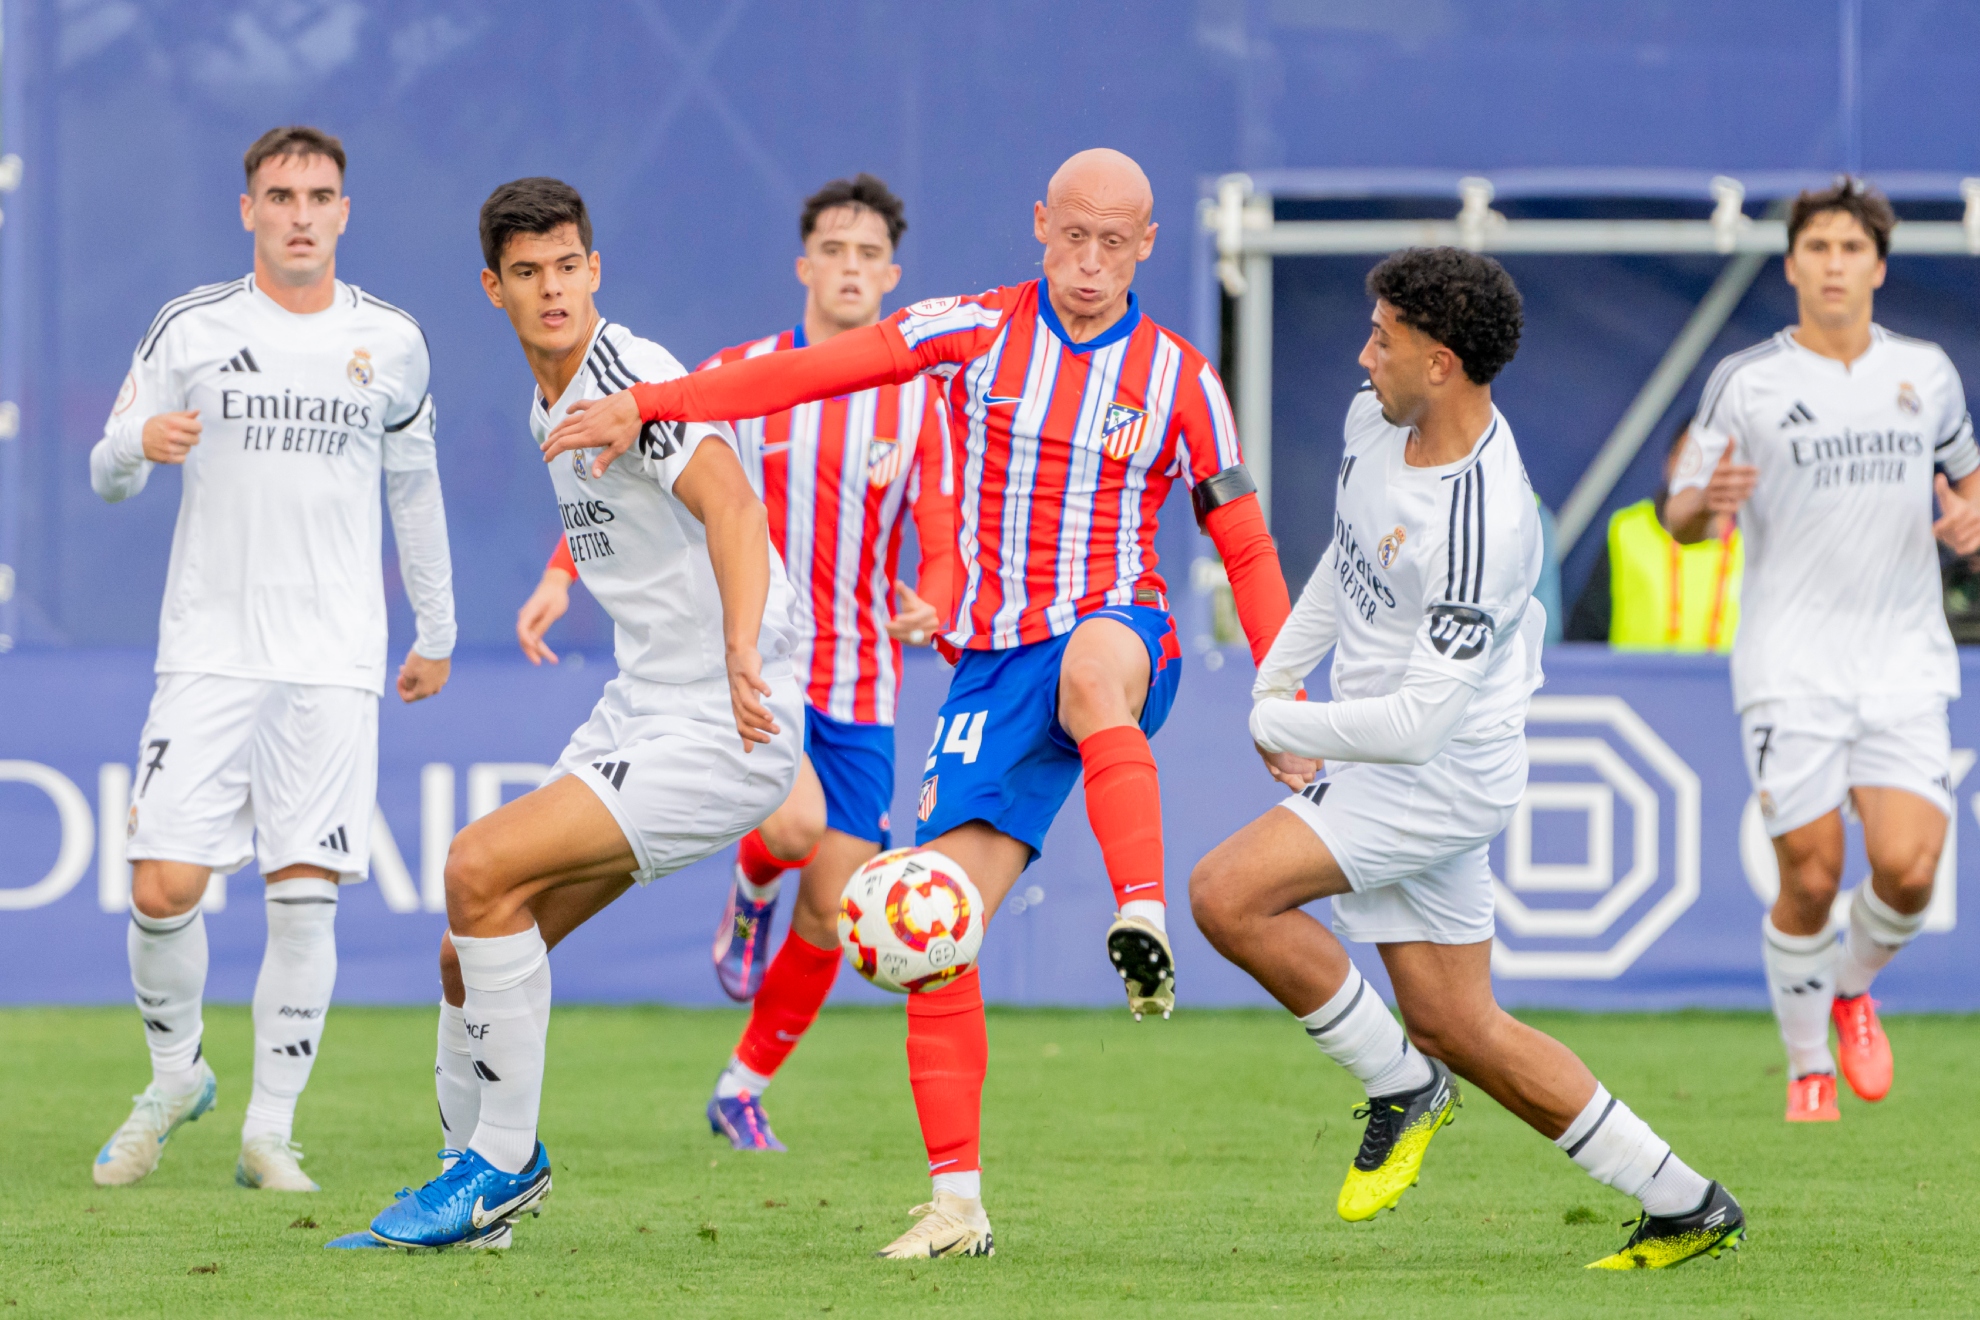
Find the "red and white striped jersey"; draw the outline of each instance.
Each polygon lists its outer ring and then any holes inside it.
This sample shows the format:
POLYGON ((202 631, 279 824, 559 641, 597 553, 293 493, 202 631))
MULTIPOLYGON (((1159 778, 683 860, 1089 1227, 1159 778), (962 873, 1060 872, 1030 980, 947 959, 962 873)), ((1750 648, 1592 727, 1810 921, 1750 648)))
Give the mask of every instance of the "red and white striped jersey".
POLYGON ((1218 374, 1197 349, 1142 315, 1131 293, 1127 315, 1091 342, 1072 344, 1050 304, 1042 280, 968 296, 929 299, 898 311, 887 321, 928 374, 944 377, 960 471, 959 543, 966 574, 947 643, 962 649, 1004 649, 1064 634, 1084 615, 1105 605, 1135 604, 1137 592, 1163 592, 1153 544, 1161 506, 1178 476, 1192 486, 1242 462, 1234 419, 1218 374))
MULTIPOLYGON (((947 617, 955 574, 954 479, 947 423, 938 388, 919 378, 810 403, 733 425, 745 465, 767 506, 771 539, 782 555, 795 599, 793 614, 800 640, 793 660, 807 677, 807 700, 814 708, 840 721, 887 725, 894 723, 902 646, 886 636, 901 546, 903 505, 911 507, 922 557, 917 591, 947 617)), ((802 327, 725 350, 703 363, 702 368, 806 345, 802 327)))

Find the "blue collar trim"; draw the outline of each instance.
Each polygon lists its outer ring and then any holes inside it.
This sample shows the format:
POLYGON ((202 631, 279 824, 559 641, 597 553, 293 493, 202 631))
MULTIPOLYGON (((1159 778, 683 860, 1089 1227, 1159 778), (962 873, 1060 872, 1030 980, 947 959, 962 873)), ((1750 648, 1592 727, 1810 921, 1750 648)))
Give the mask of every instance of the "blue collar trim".
POLYGON ((804 325, 802 319, 795 327, 793 333, 793 347, 800 349, 809 347, 804 325))
POLYGON ((1048 281, 1041 277, 1038 282, 1038 299, 1039 315, 1049 329, 1070 352, 1082 354, 1101 348, 1128 337, 1138 328, 1141 318, 1136 294, 1129 290, 1127 311, 1116 323, 1094 339, 1081 343, 1073 343, 1050 302, 1048 281))

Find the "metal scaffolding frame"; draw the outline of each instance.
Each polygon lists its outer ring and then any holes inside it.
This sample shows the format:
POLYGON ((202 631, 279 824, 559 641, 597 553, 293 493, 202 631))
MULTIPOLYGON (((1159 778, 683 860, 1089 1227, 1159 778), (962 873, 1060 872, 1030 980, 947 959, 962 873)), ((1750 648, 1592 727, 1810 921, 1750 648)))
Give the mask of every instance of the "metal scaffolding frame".
MULTIPOLYGON (((1588 527, 1770 256, 1786 252, 1785 201, 1805 189, 1829 186, 1833 174, 1798 171, 1749 172, 1742 177, 1698 171, 1538 169, 1475 174, 1446 171, 1366 169, 1235 173, 1203 181, 1199 206, 1194 329, 1199 343, 1217 342, 1221 323, 1218 287, 1236 303, 1234 406, 1245 451, 1269 519, 1272 464, 1272 270, 1279 256, 1382 255, 1405 247, 1451 245, 1488 253, 1555 254, 1719 254, 1729 260, 1612 430, 1559 512, 1559 554, 1564 558, 1588 527), (1491 204, 1504 198, 1709 200, 1714 206, 1709 219, 1509 219, 1491 204), (1274 200, 1431 199, 1454 198, 1455 216, 1396 220, 1277 220, 1274 200), (1760 217, 1747 214, 1748 202, 1772 203, 1760 217)), ((1963 201, 1961 221, 1906 221, 1893 233, 1892 254, 1980 256, 1980 177, 1915 172, 1880 175, 1873 181, 1893 201, 1963 201)))

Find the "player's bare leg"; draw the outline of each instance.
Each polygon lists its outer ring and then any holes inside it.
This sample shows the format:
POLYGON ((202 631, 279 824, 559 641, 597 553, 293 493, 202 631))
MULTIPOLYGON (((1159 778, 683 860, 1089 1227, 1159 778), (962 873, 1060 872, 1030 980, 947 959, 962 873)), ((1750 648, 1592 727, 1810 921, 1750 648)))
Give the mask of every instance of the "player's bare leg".
POLYGON ((1837 1030, 1840 1067, 1853 1092, 1864 1101, 1878 1101, 1888 1094, 1893 1076, 1893 1055, 1869 992, 1876 974, 1923 928, 1948 824, 1941 806, 1913 793, 1891 787, 1857 787, 1852 794, 1863 825, 1872 878, 1853 897, 1848 927, 1836 954, 1832 1016, 1837 1030))
MULTIPOLYGON (((734 1149, 783 1151, 763 1110, 761 1097, 772 1079, 814 1021, 837 976, 839 965, 837 922, 840 898, 851 875, 880 852, 879 843, 827 828, 802 870, 789 933, 766 971, 752 1006, 751 1018, 717 1084, 706 1111, 712 1131, 729 1139, 734 1149)), ((822 824, 824 805, 821 789, 817 810, 822 824)))
POLYGON ((1565 1151, 1590 1175, 1642 1201, 1648 1225, 1711 1212, 1720 1190, 1686 1168, 1639 1118, 1607 1093, 1567 1047, 1510 1017, 1495 1003, 1490 984, 1490 941, 1458 946, 1417 942, 1379 946, 1407 1028, 1407 1036, 1364 981, 1333 934, 1300 909, 1305 903, 1350 892, 1347 878, 1325 843, 1292 812, 1275 808, 1208 854, 1191 875, 1192 910, 1206 937, 1299 1017, 1318 1046, 1359 1079, 1369 1094, 1369 1126, 1340 1198, 1342 1217, 1367 1218, 1395 1203, 1416 1178, 1430 1138, 1451 1118, 1455 1100, 1445 1068, 1474 1083, 1565 1151))
POLYGON ((1083 764, 1087 813, 1116 898, 1118 917, 1106 935, 1109 957, 1124 982, 1131 1011, 1138 1020, 1148 1011, 1167 1017, 1174 1007, 1174 959, 1167 937, 1159 778, 1152 752, 1139 724, 1151 677, 1147 646, 1134 630, 1112 619, 1092 616, 1075 628, 1060 662, 1059 724, 1078 746, 1083 764))
POLYGON ((732 884, 713 945, 713 959, 719 983, 731 998, 744 1003, 753 999, 763 983, 769 964, 774 913, 785 871, 808 867, 826 830, 826 797, 811 759, 803 757, 794 788, 773 814, 739 842, 732 884))

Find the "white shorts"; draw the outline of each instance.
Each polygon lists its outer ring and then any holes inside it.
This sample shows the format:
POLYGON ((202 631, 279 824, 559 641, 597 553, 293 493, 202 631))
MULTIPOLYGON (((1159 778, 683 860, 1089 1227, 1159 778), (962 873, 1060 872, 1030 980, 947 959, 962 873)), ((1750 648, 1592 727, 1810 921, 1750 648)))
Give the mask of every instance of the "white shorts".
POLYGON ((1887 694, 1856 698, 1802 697, 1756 702, 1741 712, 1742 737, 1749 773, 1769 836, 1778 837, 1810 823, 1843 806, 1851 787, 1894 787, 1927 799, 1950 816, 1954 807, 1950 776, 1950 740, 1945 697, 1931 694, 1887 694))
POLYGON ((804 708, 802 685, 787 666, 763 675, 773 690, 766 702, 781 730, 770 744, 759 744, 746 754, 736 729, 726 679, 688 684, 660 684, 622 673, 606 686, 590 717, 575 733, 544 783, 572 774, 589 786, 615 817, 639 864, 634 877, 641 885, 681 869, 732 844, 773 812, 792 791, 802 751, 804 708))
POLYGON ((1334 930, 1345 939, 1376 944, 1420 941, 1457 945, 1486 941, 1494 935, 1494 900, 1487 846, 1507 825, 1528 781, 1525 739, 1511 738, 1484 744, 1452 744, 1423 766, 1342 763, 1326 777, 1282 803, 1313 829, 1341 867, 1353 891, 1333 898, 1334 930))
POLYGON ((186 862, 229 873, 257 857, 263 874, 300 863, 324 867, 349 884, 365 879, 377 776, 377 693, 355 687, 295 684, 179 671, 160 675, 140 742, 131 794, 126 855, 129 859, 186 862))

